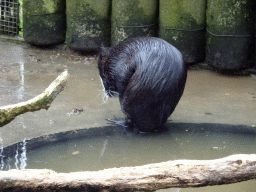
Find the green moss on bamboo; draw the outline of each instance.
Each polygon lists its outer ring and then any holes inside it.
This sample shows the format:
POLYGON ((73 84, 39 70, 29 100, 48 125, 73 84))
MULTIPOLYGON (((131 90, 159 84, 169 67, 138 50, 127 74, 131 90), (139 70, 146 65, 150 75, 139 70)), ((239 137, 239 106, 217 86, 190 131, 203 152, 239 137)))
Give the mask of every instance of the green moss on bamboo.
POLYGON ((250 10, 252 6, 252 2, 245 0, 234 0, 230 1, 216 0, 208 0, 206 17, 207 19, 207 28, 212 32, 218 34, 243 34, 247 33, 253 29, 250 29, 252 24, 250 17, 250 12, 247 10, 250 10))
POLYGON ((110 0, 98 0, 96 4, 95 1, 96 0, 77 0, 75 1, 67 1, 67 16, 78 20, 82 19, 87 20, 95 20, 110 19, 110 0))
POLYGON ((61 12, 65 12, 65 1, 63 0, 42 0, 38 1, 30 0, 24 0, 23 5, 23 10, 27 10, 25 11, 24 12, 24 17, 32 15, 40 15, 57 13, 61 12))
POLYGON ((156 0, 152 0, 148 1, 144 0, 137 1, 133 0, 124 0, 120 1, 113 1, 112 4, 112 22, 113 22, 120 26, 136 26, 147 25, 155 23, 157 23, 157 8, 158 8, 156 0))
POLYGON ((118 1, 112 1, 112 16, 111 21, 112 29, 111 36, 112 46, 120 42, 129 37, 134 36, 157 36, 157 27, 153 24, 158 24, 158 4, 156 0, 122 0, 118 1), (142 28, 138 26, 146 26, 142 28), (149 27, 144 25, 150 25, 149 27), (128 27, 132 25, 134 27, 128 27))
POLYGON ((173 0, 160 0, 160 25, 167 28, 188 29, 190 29, 201 28, 205 26, 205 16, 206 0, 185 0, 181 1, 173 0))

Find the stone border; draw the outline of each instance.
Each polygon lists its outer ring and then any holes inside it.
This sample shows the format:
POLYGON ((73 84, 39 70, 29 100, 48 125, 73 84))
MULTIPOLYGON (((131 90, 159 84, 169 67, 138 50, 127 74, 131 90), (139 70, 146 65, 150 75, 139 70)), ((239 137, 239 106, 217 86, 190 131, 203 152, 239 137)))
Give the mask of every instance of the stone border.
MULTIPOLYGON (((99 127, 80 129, 63 132, 56 133, 33 138, 26 140, 26 152, 33 150, 40 147, 40 146, 50 144, 56 142, 65 141, 74 139, 89 138, 102 136, 107 135, 112 135, 113 133, 117 133, 122 134, 123 128, 119 126, 107 126, 103 127, 99 127)), ((168 122, 167 126, 168 126, 169 130, 174 131, 172 132, 187 131, 201 132, 203 131, 224 133, 227 132, 238 134, 243 134, 256 135, 256 128, 245 125, 236 125, 216 124, 212 124, 204 123, 200 124, 190 123, 172 123, 168 122)), ((3 148, 2 156, 7 157, 12 156, 16 154, 17 150, 17 146, 23 146, 23 142, 22 141, 3 148)), ((21 147, 18 150, 19 154, 21 151, 21 147)))

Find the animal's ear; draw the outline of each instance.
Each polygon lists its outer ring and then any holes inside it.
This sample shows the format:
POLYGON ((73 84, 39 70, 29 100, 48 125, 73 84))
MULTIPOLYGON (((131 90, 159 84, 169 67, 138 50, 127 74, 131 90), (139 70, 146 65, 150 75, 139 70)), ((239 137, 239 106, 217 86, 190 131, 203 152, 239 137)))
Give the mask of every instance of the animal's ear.
POLYGON ((106 47, 101 47, 100 50, 100 55, 104 57, 104 56, 108 56, 110 53, 110 49, 112 48, 106 47))

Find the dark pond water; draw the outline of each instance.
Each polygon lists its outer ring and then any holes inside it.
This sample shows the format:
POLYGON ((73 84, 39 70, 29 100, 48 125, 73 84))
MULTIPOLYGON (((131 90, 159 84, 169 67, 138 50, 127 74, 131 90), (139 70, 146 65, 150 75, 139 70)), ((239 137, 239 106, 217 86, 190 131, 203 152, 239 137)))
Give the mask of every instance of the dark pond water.
MULTIPOLYGON (((53 143, 41 146, 33 150, 26 150, 26 140, 19 144, 19 149, 15 155, 6 159, 0 163, 2 170, 13 168, 24 169, 51 169, 58 172, 93 171, 114 167, 133 166, 179 159, 192 159, 203 160, 219 158, 234 154, 249 154, 256 153, 256 131, 249 127, 243 126, 238 126, 211 124, 177 124, 167 125, 173 129, 165 133, 153 134, 142 134, 130 133, 115 130, 101 136, 96 136, 70 140, 53 143)), ((213 187, 208 187, 193 189, 169 189, 166 191, 233 191, 255 191, 256 187, 256 180, 236 184, 213 187)))

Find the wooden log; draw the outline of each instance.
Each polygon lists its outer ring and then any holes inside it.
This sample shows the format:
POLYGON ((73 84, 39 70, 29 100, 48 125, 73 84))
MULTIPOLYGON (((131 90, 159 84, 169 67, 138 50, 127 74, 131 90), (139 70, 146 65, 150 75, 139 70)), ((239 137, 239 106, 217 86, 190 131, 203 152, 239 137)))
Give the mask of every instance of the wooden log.
POLYGON ((134 167, 128 167, 114 168, 91 172, 57 173, 51 170, 20 170, 0 171, 0 190, 4 191, 74 191, 116 191, 120 192, 125 191, 155 191, 159 189, 172 188, 200 187, 205 186, 228 184, 244 181, 256 178, 256 154, 251 154, 247 155, 244 154, 240 155, 234 155, 219 159, 211 160, 178 160, 140 166, 134 167))
POLYGON ((58 76, 49 86, 43 93, 27 101, 16 104, 0 107, 0 127, 1 127, 12 121, 17 116, 24 113, 29 112, 36 111, 41 109, 45 109, 47 110, 50 106, 52 102, 56 97, 64 88, 66 84, 68 76, 68 71, 66 70, 58 76))

